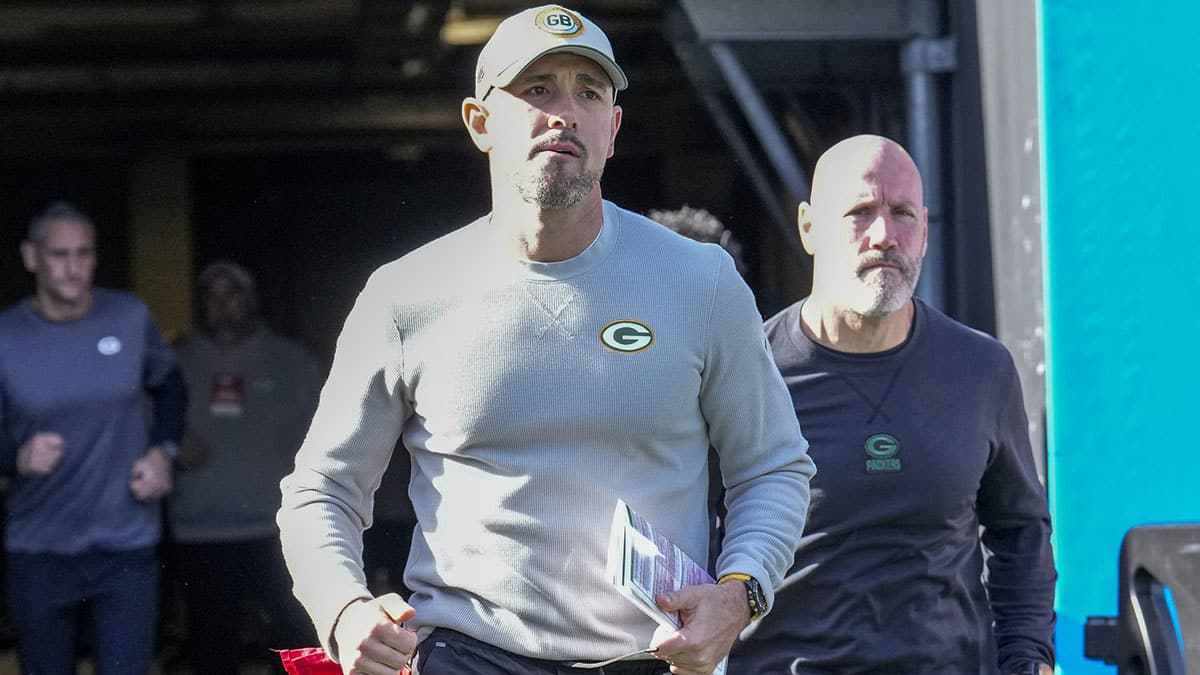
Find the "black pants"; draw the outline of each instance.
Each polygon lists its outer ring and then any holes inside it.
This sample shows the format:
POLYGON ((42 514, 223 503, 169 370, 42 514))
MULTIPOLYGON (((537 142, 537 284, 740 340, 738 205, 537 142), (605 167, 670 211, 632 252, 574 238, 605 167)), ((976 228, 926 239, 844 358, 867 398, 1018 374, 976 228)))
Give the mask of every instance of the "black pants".
POLYGON ((172 560, 182 592, 186 625, 185 653, 195 673, 206 675, 238 675, 243 637, 243 619, 249 611, 263 616, 264 645, 262 656, 283 672, 278 660, 266 648, 284 649, 317 645, 315 632, 304 611, 292 595, 290 578, 283 561, 278 537, 226 543, 174 544, 172 560))
POLYGON ((9 610, 16 629, 21 672, 50 675, 74 674, 79 623, 84 620, 93 637, 97 673, 101 675, 146 675, 152 664, 158 598, 159 564, 154 548, 118 552, 93 551, 74 555, 8 553, 8 586, 9 610))
POLYGON ((561 662, 536 659, 520 656, 454 631, 440 628, 435 630, 419 645, 413 667, 413 675, 557 675, 582 675, 589 673, 596 675, 661 675, 669 673, 669 666, 658 660, 642 660, 618 662, 600 669, 578 669, 561 662))

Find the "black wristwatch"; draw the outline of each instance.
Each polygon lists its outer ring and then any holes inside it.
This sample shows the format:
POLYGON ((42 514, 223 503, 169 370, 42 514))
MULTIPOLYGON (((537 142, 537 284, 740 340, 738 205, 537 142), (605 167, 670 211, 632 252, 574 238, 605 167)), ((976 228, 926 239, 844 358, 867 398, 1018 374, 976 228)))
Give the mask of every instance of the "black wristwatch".
POLYGON ((752 622, 757 620, 766 614, 769 608, 766 597, 758 580, 749 575, 737 573, 729 573, 721 577, 719 583, 725 583, 729 581, 739 581, 744 584, 752 622))

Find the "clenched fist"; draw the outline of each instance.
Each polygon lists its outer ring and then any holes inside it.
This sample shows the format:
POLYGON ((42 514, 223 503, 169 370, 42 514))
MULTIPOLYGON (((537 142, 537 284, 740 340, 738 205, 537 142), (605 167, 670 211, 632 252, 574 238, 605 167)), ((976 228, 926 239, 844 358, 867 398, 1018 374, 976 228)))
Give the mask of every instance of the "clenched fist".
POLYGON ((17 470, 20 475, 27 476, 47 475, 54 470, 64 454, 65 448, 65 441, 59 434, 51 432, 38 432, 19 448, 17 455, 17 470))

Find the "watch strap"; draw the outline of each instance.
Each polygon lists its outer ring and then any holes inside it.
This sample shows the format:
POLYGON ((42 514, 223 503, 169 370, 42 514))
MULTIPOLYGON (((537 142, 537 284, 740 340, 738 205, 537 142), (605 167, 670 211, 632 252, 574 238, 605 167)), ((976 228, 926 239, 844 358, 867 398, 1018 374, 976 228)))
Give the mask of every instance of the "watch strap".
POLYGON ((733 581, 741 581, 745 587, 752 621, 759 619, 766 614, 768 609, 766 597, 759 582, 752 576, 741 573, 727 573, 718 579, 718 585, 733 581))

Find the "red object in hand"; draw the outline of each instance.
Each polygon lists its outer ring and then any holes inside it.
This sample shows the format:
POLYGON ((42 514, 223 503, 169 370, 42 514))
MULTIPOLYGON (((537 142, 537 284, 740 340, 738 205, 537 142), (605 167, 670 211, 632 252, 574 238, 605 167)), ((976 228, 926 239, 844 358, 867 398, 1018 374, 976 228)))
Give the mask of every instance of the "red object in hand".
MULTIPOLYGON (((318 647, 309 648, 277 650, 286 671, 290 675, 342 675, 342 669, 340 665, 331 660, 323 649, 318 647)), ((399 671, 398 675, 410 675, 411 669, 407 665, 399 671)))

